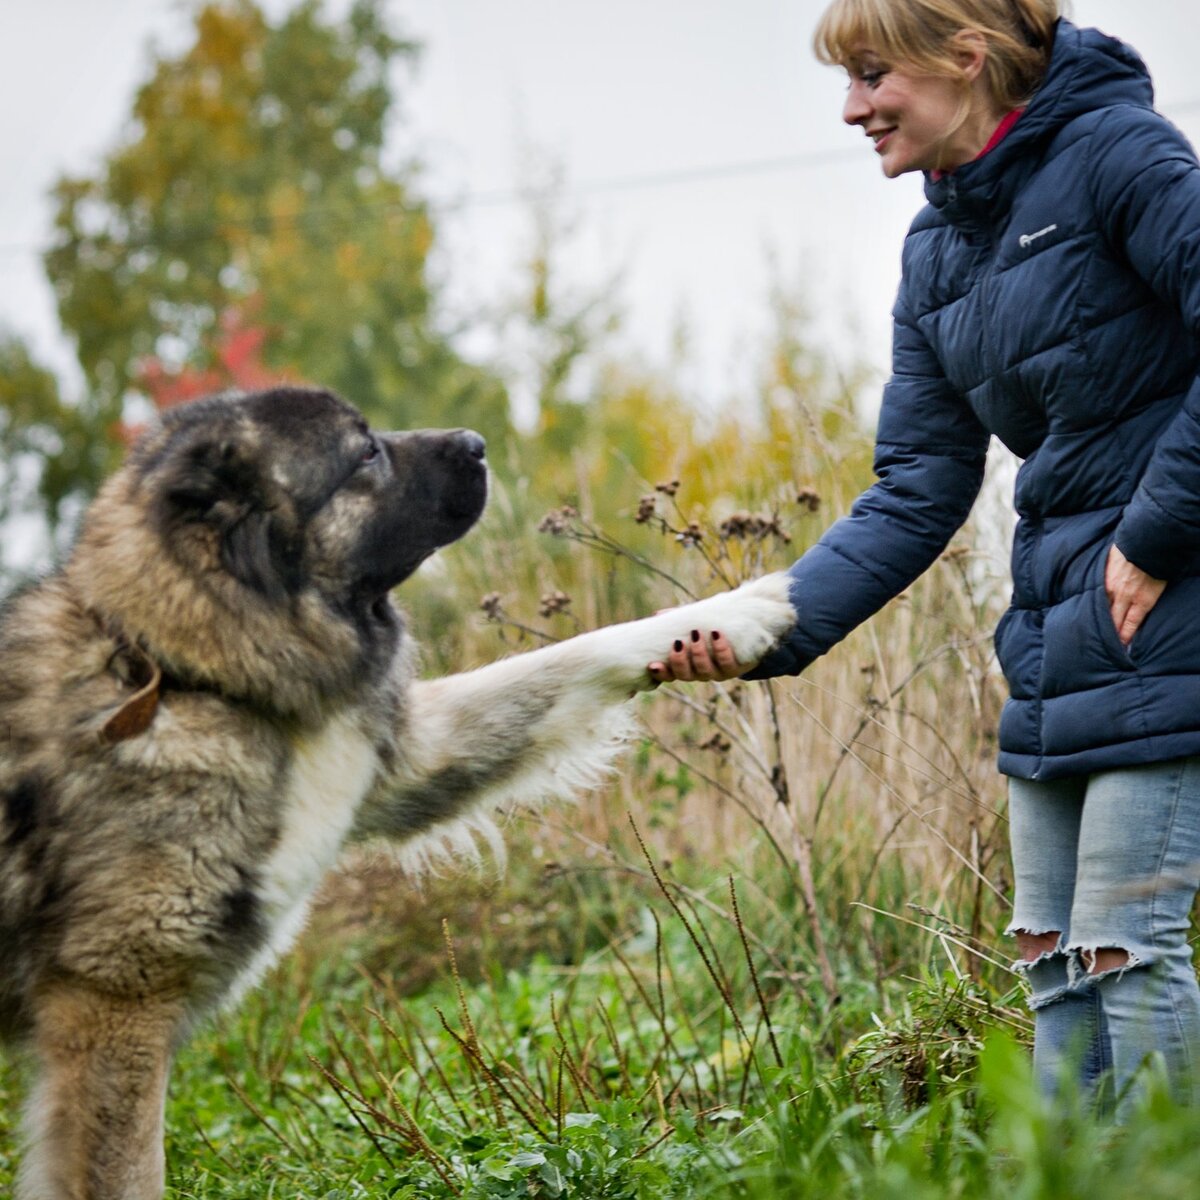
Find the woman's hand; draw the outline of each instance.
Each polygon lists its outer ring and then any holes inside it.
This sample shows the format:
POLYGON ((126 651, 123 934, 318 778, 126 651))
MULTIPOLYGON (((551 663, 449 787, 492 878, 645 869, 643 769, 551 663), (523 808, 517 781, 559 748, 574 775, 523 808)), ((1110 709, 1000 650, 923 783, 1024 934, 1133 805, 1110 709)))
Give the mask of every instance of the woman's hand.
POLYGON ((713 631, 706 637, 698 630, 692 630, 686 638, 676 641, 666 662, 659 661, 648 664, 647 670, 655 683, 679 681, 725 681, 739 677, 754 664, 740 664, 736 659, 731 646, 719 631, 713 631))
POLYGON ((1115 544, 1110 548, 1105 571, 1105 588, 1114 625, 1123 645, 1128 646, 1146 616, 1155 605, 1166 586, 1166 582, 1152 577, 1129 561, 1115 544))

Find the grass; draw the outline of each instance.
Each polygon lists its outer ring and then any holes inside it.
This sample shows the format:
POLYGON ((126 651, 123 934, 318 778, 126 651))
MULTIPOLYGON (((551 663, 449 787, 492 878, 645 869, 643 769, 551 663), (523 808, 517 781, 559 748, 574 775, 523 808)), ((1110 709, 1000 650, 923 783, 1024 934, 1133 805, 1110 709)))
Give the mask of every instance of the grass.
MULTIPOLYGON (((481 890, 464 912, 466 933, 437 948, 409 945, 409 957, 435 954, 439 965, 415 995, 400 995, 395 979, 412 976, 383 968, 371 937, 356 938, 347 956, 331 958, 328 925, 340 901, 332 894, 309 940, 240 1011, 207 1030, 181 1057, 169 1114, 173 1198, 304 1197, 739 1197, 1174 1197, 1188 1194, 1200 1160, 1200 1121, 1152 1088, 1141 1110, 1119 1134, 1068 1102, 1049 1112, 1034 1091, 1027 1053, 1027 1024, 1017 996, 928 963, 867 988, 850 962, 838 1003, 772 975, 730 924, 639 885, 604 895, 577 893, 580 880, 562 875, 481 890), (561 958, 504 935, 499 916, 532 901, 525 888, 587 920, 602 917, 608 942, 561 958), (749 968, 756 957, 760 999, 749 968)), ((454 901, 455 886, 446 882, 425 897, 436 906, 454 901)), ((581 944, 601 936, 579 928, 581 944)))

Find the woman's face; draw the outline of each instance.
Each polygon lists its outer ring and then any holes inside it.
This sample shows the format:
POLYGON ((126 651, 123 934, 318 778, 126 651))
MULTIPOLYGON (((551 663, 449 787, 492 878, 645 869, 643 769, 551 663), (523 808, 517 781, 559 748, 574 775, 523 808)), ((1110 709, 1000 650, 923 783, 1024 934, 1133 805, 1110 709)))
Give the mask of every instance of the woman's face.
POLYGON ((946 77, 910 74, 900 68, 887 66, 867 53, 849 68, 850 84, 842 115, 847 124, 861 126, 874 143, 884 174, 891 179, 911 171, 949 170, 971 160, 982 149, 971 121, 962 124, 963 90, 946 77))

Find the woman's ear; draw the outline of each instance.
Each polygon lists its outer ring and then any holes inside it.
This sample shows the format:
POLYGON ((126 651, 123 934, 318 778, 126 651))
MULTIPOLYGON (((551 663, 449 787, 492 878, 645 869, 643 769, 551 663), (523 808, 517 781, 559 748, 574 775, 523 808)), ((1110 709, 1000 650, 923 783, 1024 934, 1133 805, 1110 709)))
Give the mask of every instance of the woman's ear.
POLYGON ((952 39, 955 56, 966 80, 972 84, 982 74, 988 57, 988 49, 986 40, 982 34, 974 30, 960 30, 952 39))

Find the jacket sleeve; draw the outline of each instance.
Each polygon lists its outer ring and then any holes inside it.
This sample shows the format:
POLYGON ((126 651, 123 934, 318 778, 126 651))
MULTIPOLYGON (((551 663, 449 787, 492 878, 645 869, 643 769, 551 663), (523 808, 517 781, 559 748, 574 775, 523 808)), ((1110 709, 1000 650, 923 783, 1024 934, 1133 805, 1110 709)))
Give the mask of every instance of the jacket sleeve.
MULTIPOLYGON (((1169 122, 1149 110, 1118 109, 1106 114, 1104 122, 1094 134, 1090 178, 1096 210, 1104 235, 1160 299, 1180 315, 1191 336, 1200 344, 1200 167, 1188 142, 1169 122)), ((1169 579, 1190 568, 1200 550, 1200 379, 1193 379, 1179 413, 1163 432, 1115 533, 1115 542, 1129 560, 1155 578, 1169 579)))
POLYGON ((989 437, 965 401, 950 386, 930 345, 904 309, 903 288, 894 313, 893 375, 884 390, 873 464, 878 481, 856 500, 849 514, 835 523, 791 568, 791 598, 798 612, 797 624, 790 637, 745 676, 749 680, 798 673, 903 590, 932 564, 968 515, 981 485, 989 437))

